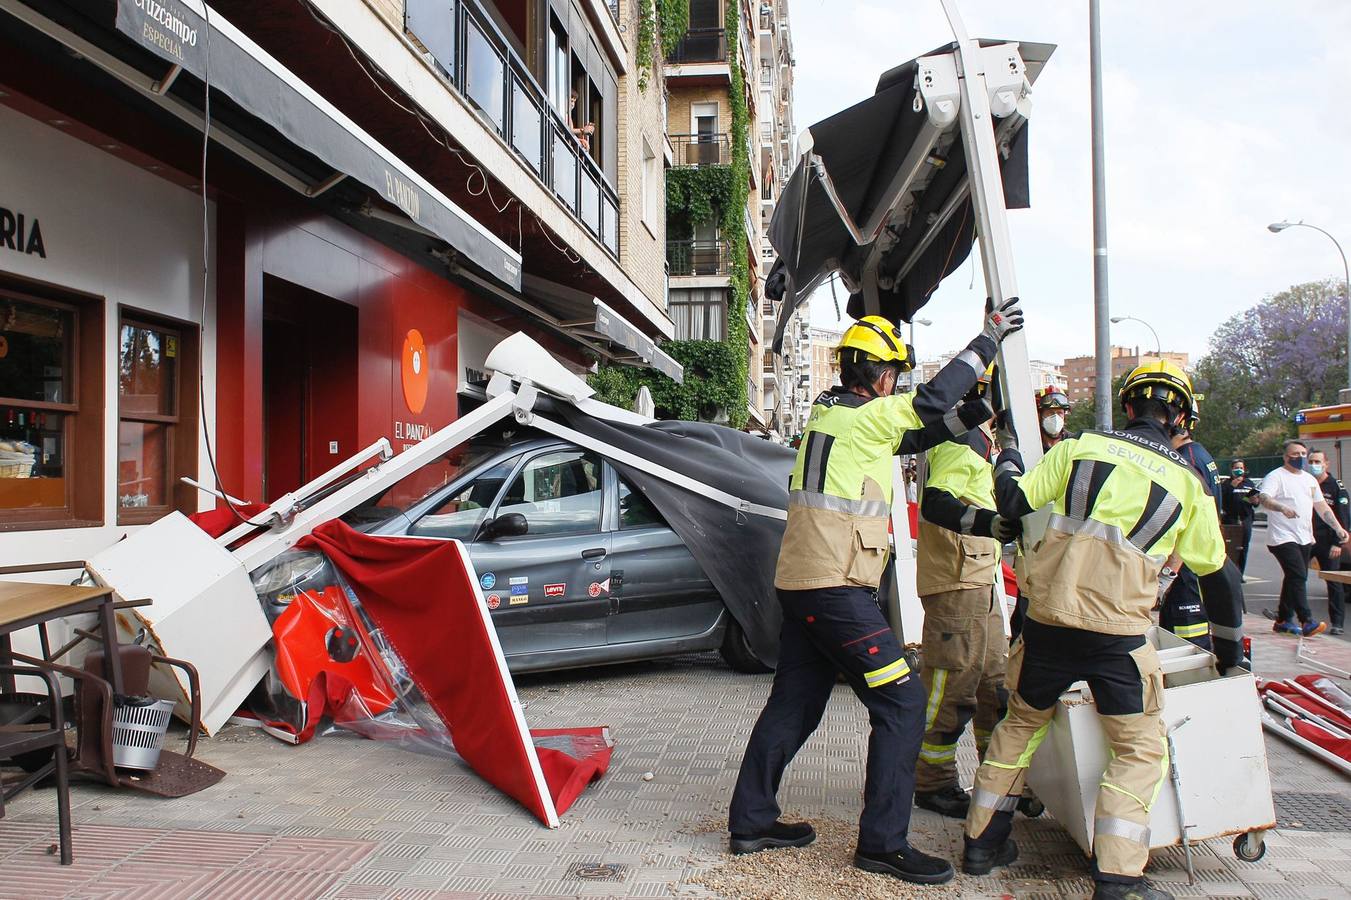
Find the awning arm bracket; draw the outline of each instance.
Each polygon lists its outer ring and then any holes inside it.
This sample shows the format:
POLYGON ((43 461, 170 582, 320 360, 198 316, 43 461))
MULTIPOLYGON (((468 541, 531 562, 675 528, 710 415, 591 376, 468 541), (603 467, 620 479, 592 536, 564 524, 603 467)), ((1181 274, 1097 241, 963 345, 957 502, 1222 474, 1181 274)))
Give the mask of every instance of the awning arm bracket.
POLYGON ((170 66, 165 75, 153 83, 150 88, 151 92, 157 95, 162 96, 166 94, 171 88, 182 71, 182 65, 175 64, 170 66))

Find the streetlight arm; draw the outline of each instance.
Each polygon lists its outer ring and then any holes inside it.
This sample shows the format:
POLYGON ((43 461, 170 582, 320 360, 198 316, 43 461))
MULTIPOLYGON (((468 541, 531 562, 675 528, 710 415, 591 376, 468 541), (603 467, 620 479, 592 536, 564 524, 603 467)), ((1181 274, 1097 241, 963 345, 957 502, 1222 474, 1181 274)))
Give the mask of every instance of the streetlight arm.
POLYGON ((1331 233, 1318 226, 1303 222, 1295 223, 1281 223, 1286 227, 1308 227, 1323 234, 1333 243, 1342 259, 1344 270, 1344 300, 1348 305, 1347 345, 1348 357, 1347 363, 1348 369, 1348 386, 1351 387, 1351 271, 1346 254, 1339 242, 1331 233))

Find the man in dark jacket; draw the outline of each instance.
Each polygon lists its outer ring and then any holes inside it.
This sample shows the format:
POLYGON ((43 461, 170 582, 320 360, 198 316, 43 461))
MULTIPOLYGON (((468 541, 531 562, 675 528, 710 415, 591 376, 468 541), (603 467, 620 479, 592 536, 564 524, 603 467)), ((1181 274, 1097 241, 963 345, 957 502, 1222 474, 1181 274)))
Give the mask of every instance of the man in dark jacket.
MULTIPOLYGON (((1194 572, 1179 564, 1171 581, 1171 588, 1166 586, 1171 568, 1165 568, 1162 602, 1159 618, 1160 626, 1207 650, 1211 650, 1210 627, 1201 594, 1200 582, 1194 572)), ((1208 450, 1192 438, 1192 430, 1198 422, 1194 411, 1187 423, 1174 429, 1173 448, 1196 472, 1216 501, 1217 512, 1221 512, 1217 466, 1208 450)))
MULTIPOLYGON (((1326 452, 1312 449, 1308 454, 1307 471, 1317 479, 1324 497, 1343 529, 1351 530, 1351 502, 1348 498, 1348 492, 1338 479, 1328 472, 1326 452)), ((1313 522, 1314 546, 1313 555, 1323 572, 1351 570, 1351 553, 1337 541, 1337 536, 1327 524, 1315 516, 1313 522)), ((1338 582, 1326 581, 1329 612, 1330 634, 1343 634, 1345 621, 1344 586, 1338 582)))
POLYGON ((1235 562, 1241 574, 1245 573, 1247 557, 1252 535, 1257 488, 1246 476, 1246 462, 1241 459, 1233 459, 1230 468, 1230 478, 1222 486, 1221 520, 1223 525, 1239 525, 1242 529, 1241 548, 1236 555, 1235 562))

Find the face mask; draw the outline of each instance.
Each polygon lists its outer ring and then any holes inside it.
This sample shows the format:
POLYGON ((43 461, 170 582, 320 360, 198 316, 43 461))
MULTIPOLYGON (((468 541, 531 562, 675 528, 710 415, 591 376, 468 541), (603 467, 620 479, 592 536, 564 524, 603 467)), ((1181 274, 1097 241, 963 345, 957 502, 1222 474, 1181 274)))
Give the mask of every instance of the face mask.
POLYGON ((1308 465, 1307 469, 1309 473, 1316 477, 1321 477, 1325 469, 1324 464, 1312 463, 1308 465))
POLYGON ((1297 470, 1302 470, 1305 465, 1305 457, 1301 456, 1293 457, 1285 459, 1286 464, 1297 470))
POLYGON ((1053 436, 1057 435, 1062 431, 1064 424, 1064 416, 1059 414, 1053 414, 1041 418, 1041 425, 1046 434, 1053 436))
POLYGON ((1245 474, 1245 470, 1236 468, 1231 470, 1231 476, 1235 478, 1242 478, 1245 474))

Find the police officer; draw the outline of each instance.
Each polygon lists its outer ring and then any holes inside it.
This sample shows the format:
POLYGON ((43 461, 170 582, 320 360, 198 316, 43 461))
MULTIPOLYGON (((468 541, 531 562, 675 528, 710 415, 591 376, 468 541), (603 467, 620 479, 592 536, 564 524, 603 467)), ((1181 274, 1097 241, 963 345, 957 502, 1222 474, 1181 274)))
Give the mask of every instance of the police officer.
POLYGON ((1064 426, 1070 409, 1070 405, 1064 389, 1057 386, 1047 386, 1035 392, 1043 451, 1046 451, 1069 435, 1064 426))
MULTIPOLYGON (((1211 650, 1210 626, 1204 606, 1199 581, 1194 572, 1170 558, 1160 579, 1161 605, 1159 619, 1160 626, 1206 650, 1211 650)), ((1199 421, 1199 412, 1195 405, 1186 422, 1174 431, 1173 446, 1178 453, 1197 473, 1206 484, 1216 502, 1217 513, 1222 513, 1222 502, 1217 465, 1207 449, 1193 439, 1192 434, 1199 421)))
MULTIPOLYGON (((1343 531, 1351 530, 1351 506, 1347 491, 1340 481, 1328 471, 1326 452, 1320 449, 1309 451, 1306 469, 1318 482, 1323 496, 1343 531)), ((1319 517, 1314 517, 1313 524, 1314 547, 1312 557, 1318 560, 1321 571, 1351 570, 1351 560, 1346 548, 1339 542, 1333 529, 1319 517)), ((1344 634, 1345 616, 1344 589, 1342 584, 1328 579, 1326 583, 1329 612, 1329 634, 1344 634)))
POLYGON ((1223 525, 1237 525, 1241 530, 1240 544, 1235 555, 1235 562, 1241 575, 1246 572, 1246 563, 1251 540, 1257 502, 1257 489, 1246 476, 1246 462, 1237 458, 1231 461, 1230 477, 1222 486, 1221 520, 1223 525))
POLYGON ((842 384, 820 395, 815 402, 791 480, 787 522, 775 582, 784 614, 779 661, 768 700, 750 736, 729 810, 730 850, 739 853, 810 844, 816 834, 809 823, 781 823, 776 795, 785 768, 818 725, 840 672, 869 711, 871 727, 862 812, 854 865, 920 884, 943 884, 955 875, 950 863, 912 848, 906 839, 912 806, 914 768, 923 732, 923 690, 875 598, 887 556, 894 456, 899 452, 918 452, 987 420, 991 412, 983 401, 954 409, 995 356, 999 342, 1023 326, 1015 297, 986 314, 984 331, 931 380, 911 394, 892 395, 899 373, 911 366, 911 354, 897 329, 883 317, 867 316, 846 330, 838 350, 842 384))
MULTIPOLYGON (((1002 718, 1006 701, 1003 681, 1008 648, 994 584, 1000 576, 1000 547, 1017 536, 1019 521, 1001 518, 994 509, 993 436, 988 422, 968 431, 962 442, 945 442, 929 450, 921 467, 922 487, 917 544, 917 587, 924 609, 922 678, 926 694, 925 732, 916 769, 915 805, 952 818, 966 818, 970 797, 958 782, 956 762, 957 744, 968 723, 972 721, 978 752, 982 757, 995 724, 1002 718)), ((967 399, 983 398, 991 381, 992 370, 986 371, 967 399)))
MULTIPOLYGON (((997 727, 977 775, 965 831, 964 871, 977 876, 1017 858, 1017 848, 1008 836, 1027 767, 1049 728, 1058 696, 1075 681, 1087 680, 1112 754, 1098 792, 1094 833, 1095 900, 1166 900, 1172 896, 1148 885, 1142 877, 1149 850, 1149 811, 1167 775, 1167 747, 1161 719, 1163 680, 1158 655, 1146 639, 1163 561, 1174 552, 1199 576, 1206 595, 1233 607, 1242 597, 1236 568, 1226 560, 1215 506, 1205 484, 1170 445, 1170 428, 1182 423, 1193 408, 1193 391, 1185 372, 1166 360, 1138 367, 1128 375, 1119 395, 1129 421, 1122 431, 1088 432, 1061 441, 1026 475, 1013 436, 1008 436, 996 468, 997 510, 1011 519, 1054 504, 1044 535, 1030 549, 1027 569, 1030 604, 1022 637, 1009 656, 1009 712, 997 727)), ((1240 664, 1241 631, 1215 632, 1215 651, 1225 672, 1240 664)))

